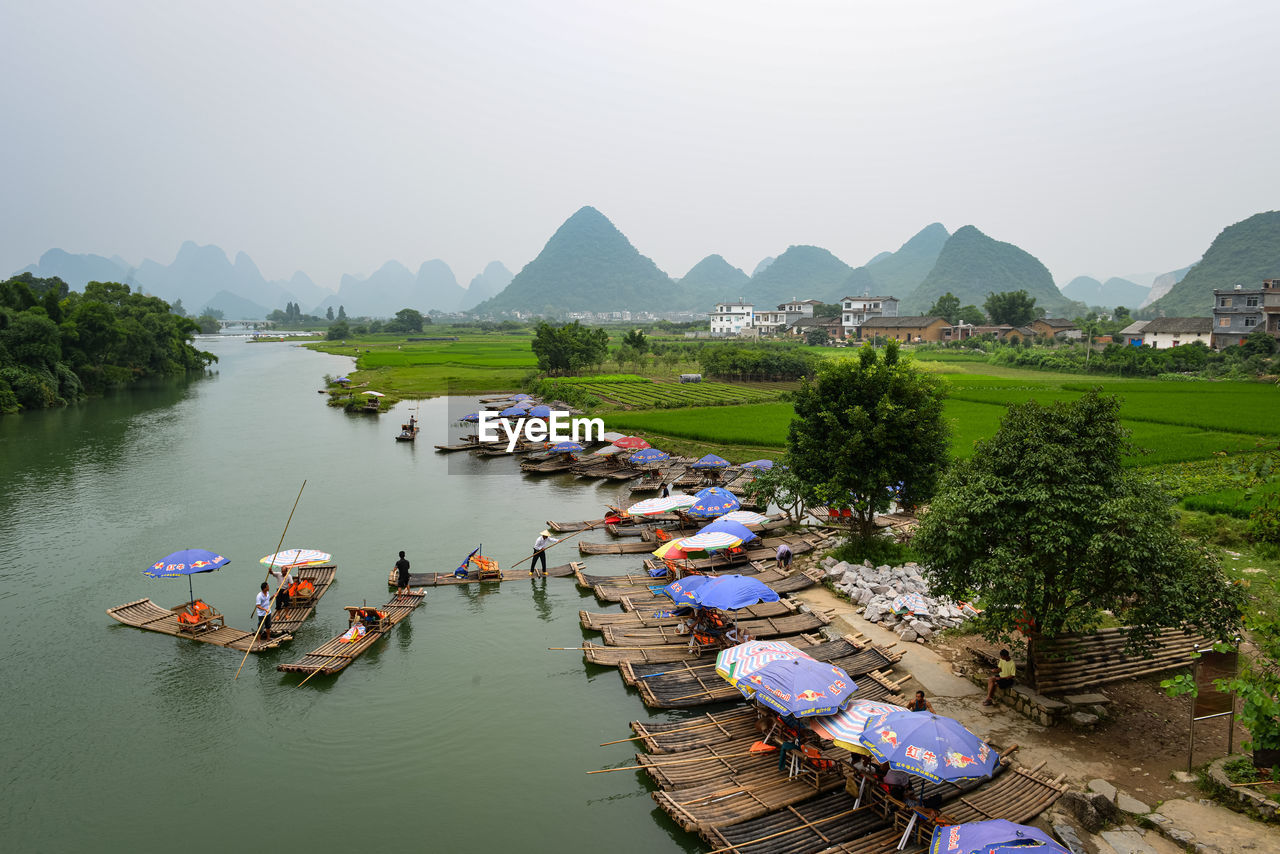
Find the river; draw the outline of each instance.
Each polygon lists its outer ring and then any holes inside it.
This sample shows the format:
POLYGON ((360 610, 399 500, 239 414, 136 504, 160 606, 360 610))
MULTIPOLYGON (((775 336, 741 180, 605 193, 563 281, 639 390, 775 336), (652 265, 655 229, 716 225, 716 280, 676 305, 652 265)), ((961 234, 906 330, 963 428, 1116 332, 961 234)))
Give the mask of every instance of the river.
MULTIPOLYGON (((350 369, 350 360, 280 344, 217 336, 199 342, 221 358, 206 377, 157 382, 61 409, 0 419, 0 619, 7 640, 0 655, 3 701, 0 758, 4 849, 11 851, 415 850, 610 851, 694 850, 698 843, 655 809, 646 777, 632 771, 586 776, 588 770, 627 763, 635 747, 596 745, 631 735, 626 723, 649 714, 612 669, 585 666, 579 653, 547 651, 581 643, 578 609, 601 607, 565 578, 431 589, 425 605, 343 673, 307 682, 275 670, 346 628, 343 605, 386 602, 388 570, 403 548, 417 571, 449 571, 479 543, 505 567, 526 554, 547 519, 593 518, 618 494, 618 486, 521 476, 512 458, 448 460, 431 447, 460 431, 448 423, 447 399, 423 401, 417 413, 424 429, 416 445, 393 440, 412 403, 380 417, 349 415, 325 406, 320 378, 350 369), (333 553, 339 575, 312 617, 282 649, 251 657, 236 680, 241 653, 115 624, 105 609, 147 596, 166 606, 186 601, 187 581, 146 578, 141 570, 173 550, 195 546, 219 551, 233 561, 220 571, 194 576, 195 593, 224 611, 229 625, 248 628, 253 597, 303 481, 307 481, 283 546, 317 548, 333 553)), ((593 557, 592 572, 624 572, 638 567, 638 556, 593 557)), ((578 558, 571 542, 549 553, 551 565, 578 558)))

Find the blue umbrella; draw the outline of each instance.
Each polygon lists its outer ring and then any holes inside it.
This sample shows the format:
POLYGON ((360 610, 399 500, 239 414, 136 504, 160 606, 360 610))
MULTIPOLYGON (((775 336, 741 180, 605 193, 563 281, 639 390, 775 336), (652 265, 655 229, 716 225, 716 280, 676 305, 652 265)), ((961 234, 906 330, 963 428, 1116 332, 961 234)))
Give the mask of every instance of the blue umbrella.
POLYGON ((695 603, 695 591, 711 580, 707 575, 691 575, 664 586, 660 591, 680 605, 695 603))
POLYGON ((782 714, 797 717, 810 717, 834 714, 851 700, 857 686, 847 672, 832 664, 806 657, 778 659, 767 663, 739 681, 739 687, 752 692, 758 702, 782 714))
POLYGON ((459 421, 466 422, 479 422, 479 413, 475 412, 466 415, 460 418, 459 421))
POLYGON ((731 574, 716 577, 698 586, 691 598, 692 602, 702 607, 724 610, 734 610, 762 602, 779 601, 780 595, 755 578, 738 574, 731 574))
POLYGON ((655 448, 646 448, 635 452, 630 458, 631 462, 636 463, 641 463, 660 462, 669 459, 669 454, 655 448))
POLYGON ((512 417, 521 418, 526 417, 528 411, 518 406, 514 406, 503 410, 499 413, 500 417, 512 417))
POLYGON ((519 393, 512 396, 509 400, 517 401, 533 399, 531 395, 524 393, 519 393))
POLYGON ((229 559, 211 551, 203 549, 187 549, 175 552, 161 559, 143 571, 144 574, 156 578, 171 578, 186 575, 189 581, 189 592, 194 602, 194 596, 190 575, 216 570, 230 563, 229 559))
POLYGON ((549 451, 555 453, 573 453, 585 450, 585 446, 580 443, 569 441, 555 443, 549 447, 549 451))
POLYGON ((989 776, 993 772, 999 757, 991 747, 952 718, 937 715, 904 711, 887 714, 868 724, 859 741, 880 761, 887 762, 902 771, 920 776, 934 782, 959 782, 989 776))
POLYGON ((929 848, 929 854, 972 854, 977 851, 983 854, 1024 852, 1038 854, 1069 854, 1069 850, 1038 828, 1014 823, 1002 818, 954 825, 936 827, 929 848))
POLYGON ((549 406, 545 405, 538 405, 531 408, 528 412, 530 417, 541 418, 549 418, 551 415, 551 410, 549 406))
POLYGON ((340 375, 335 378, 335 382, 350 382, 349 377, 345 375, 340 375))
POLYGON ((773 468, 774 464, 773 460, 764 459, 743 463, 741 468, 748 470, 769 470, 773 468))
POLYGON ((711 532, 725 533, 730 534, 744 541, 748 541, 759 536, 741 523, 721 518, 701 528, 699 534, 711 532))
POLYGON ((709 487, 698 492, 695 496, 695 503, 684 511, 689 515, 698 518, 714 518, 740 508, 740 501, 734 494, 720 487, 709 487))
POLYGON ((694 462, 690 467, 694 469, 721 469, 726 468, 730 465, 727 460, 713 454, 709 454, 694 462))

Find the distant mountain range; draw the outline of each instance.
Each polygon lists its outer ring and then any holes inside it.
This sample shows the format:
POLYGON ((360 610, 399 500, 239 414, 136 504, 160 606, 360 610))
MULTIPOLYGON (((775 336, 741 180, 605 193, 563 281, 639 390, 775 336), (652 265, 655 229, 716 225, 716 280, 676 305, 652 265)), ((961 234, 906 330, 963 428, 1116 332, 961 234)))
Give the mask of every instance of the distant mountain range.
POLYGON ((1240 284, 1246 288, 1258 288, 1264 279, 1280 278, 1280 210, 1257 214, 1224 229, 1214 240, 1200 261, 1190 267, 1182 278, 1163 295, 1146 306, 1143 313, 1153 316, 1206 316, 1212 314, 1214 304, 1213 289, 1229 290, 1240 284))
POLYGON ((1112 277, 1103 282, 1088 276, 1080 276, 1073 279, 1061 289, 1064 296, 1087 305, 1111 308, 1122 306, 1135 309, 1142 305, 1149 297, 1151 289, 1120 277, 1112 277))
POLYGON ((231 260, 220 247, 184 243, 168 266, 148 259, 135 267, 121 258, 50 250, 24 271, 39 276, 59 276, 77 290, 92 280, 124 282, 172 302, 180 299, 189 313, 215 307, 231 318, 257 319, 294 301, 311 314, 342 305, 349 316, 390 316, 404 307, 494 315, 512 312, 558 316, 574 311, 707 312, 715 303, 745 299, 765 309, 794 298, 834 302, 845 296, 877 295, 899 297, 901 314, 925 313, 940 295, 950 291, 964 303, 981 306, 990 292, 1024 289, 1052 316, 1075 314, 1088 305, 1140 307, 1144 316, 1210 314, 1213 289, 1256 285, 1264 278, 1280 277, 1280 212, 1260 213, 1224 230, 1196 264, 1155 277, 1150 289, 1125 278, 1076 277, 1059 292, 1043 264, 1020 247, 992 239, 970 224, 951 234, 939 223, 931 223, 894 251, 882 251, 856 269, 822 247, 800 244, 760 261, 749 276, 719 255, 708 255, 676 281, 635 248, 604 214, 588 205, 575 212, 552 235, 539 254, 514 276, 502 263, 492 262, 464 288, 444 260, 426 261, 416 271, 391 260, 367 276, 343 275, 337 293, 318 286, 301 271, 286 280, 267 280, 243 251, 231 260))

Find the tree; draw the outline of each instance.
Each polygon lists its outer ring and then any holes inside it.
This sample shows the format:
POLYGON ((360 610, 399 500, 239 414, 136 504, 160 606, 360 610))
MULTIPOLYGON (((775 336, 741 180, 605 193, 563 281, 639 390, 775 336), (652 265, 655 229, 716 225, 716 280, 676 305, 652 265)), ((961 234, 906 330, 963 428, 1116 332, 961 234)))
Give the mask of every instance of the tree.
POLYGON ((388 332, 396 333, 413 332, 422 332, 423 318, 421 313, 411 308, 405 308, 398 311, 393 319, 387 322, 383 329, 388 332))
POLYGON ((1268 356, 1274 353, 1276 349, 1276 340, 1264 330, 1259 329, 1249 334, 1240 344, 1243 355, 1248 356, 1257 355, 1268 356))
POLYGON ((170 311, 174 314, 180 316, 186 316, 186 311, 181 299, 179 298, 172 303, 170 311))
POLYGON ((346 319, 340 319, 331 324, 325 337, 329 340, 344 340, 350 336, 350 330, 346 319))
POLYGON ((986 314, 995 325, 1024 326, 1036 317, 1036 300, 1023 289, 1009 292, 991 293, 984 303, 986 314))
POLYGON ((986 325, 987 319, 983 312, 975 306, 970 304, 960 308, 958 315, 958 322, 976 326, 981 325, 986 325))
POLYGON ((904 503, 925 503, 933 493, 949 454, 948 432, 941 410, 946 390, 939 380, 900 360, 898 344, 890 340, 882 353, 865 344, 855 358, 821 362, 813 379, 805 378, 795 397, 796 418, 790 424, 787 446, 789 465, 809 496, 833 506, 852 508, 857 535, 865 541, 876 535, 875 514, 888 511, 892 490, 900 489, 904 503))
POLYGON ((937 316, 944 317, 948 323, 954 325, 959 321, 961 307, 959 298, 948 291, 939 297, 926 313, 927 316, 937 316))
POLYGON ((809 492, 805 484, 797 478, 788 460, 784 457, 771 468, 758 473, 746 486, 746 491, 762 506, 776 505, 791 519, 798 521, 804 517, 809 492))
POLYGON ((841 318, 843 311, 842 304, 838 302, 836 303, 821 303, 815 306, 813 314, 814 318, 841 318))
POLYGON ((216 334, 221 330, 220 318, 209 313, 208 308, 206 311, 195 320, 200 332, 204 334, 216 334))
POLYGON ((338 309, 337 318, 339 320, 346 320, 347 316, 343 305, 340 305, 338 309))
POLYGON ((1125 306, 1121 305, 1115 307, 1112 314, 1113 320, 1127 325, 1131 318, 1131 314, 1130 309, 1125 306))
POLYGON ((531 346, 541 371, 552 374, 565 374, 576 373, 587 367, 601 364, 608 354, 608 333, 600 328, 586 328, 577 321, 557 328, 545 322, 538 323, 531 346))
POLYGON ((334 311, 332 306, 329 306, 326 311, 326 319, 331 322, 334 321, 335 317, 334 311))
POLYGON ((1186 624, 1203 633, 1223 637, 1237 625, 1243 596, 1239 587, 1229 584, 1214 558, 1176 533, 1170 499, 1154 482, 1123 467, 1124 457, 1132 451, 1120 422, 1118 399, 1091 391, 1077 400, 1046 407, 1034 401, 1009 407, 995 436, 977 443, 973 455, 951 468, 912 542, 926 564, 934 594, 955 599, 981 598, 986 636, 1010 641, 1016 628, 1047 639, 1097 628, 1107 609, 1124 625, 1132 650, 1148 648, 1160 628, 1186 624))
POLYGON ((625 334, 622 338, 620 344, 625 347, 629 347, 637 353, 642 354, 648 352, 650 344, 644 332, 638 329, 632 329, 625 334))
POLYGON ((805 340, 808 345, 813 346, 824 346, 830 342, 830 336, 826 329, 821 327, 814 327, 805 332, 805 340))

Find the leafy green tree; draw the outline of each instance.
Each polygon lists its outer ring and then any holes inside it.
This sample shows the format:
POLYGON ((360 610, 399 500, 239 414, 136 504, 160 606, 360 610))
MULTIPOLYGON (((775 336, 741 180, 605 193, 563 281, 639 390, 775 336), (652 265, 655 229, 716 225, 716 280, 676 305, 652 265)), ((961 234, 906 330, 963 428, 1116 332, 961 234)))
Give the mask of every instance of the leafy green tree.
POLYGON ((984 304, 986 314, 995 325, 1024 326, 1036 318, 1036 300, 1024 290, 989 294, 984 304))
POLYGON ((384 331, 393 333, 416 332, 422 332, 423 318, 421 313, 411 308, 405 308, 398 311, 393 319, 383 327, 384 331))
POLYGON ((338 309, 337 318, 339 320, 346 320, 347 316, 343 305, 340 305, 338 309))
POLYGON ((954 464, 924 517, 912 545, 925 560, 934 594, 957 599, 980 598, 984 608, 983 621, 988 637, 1010 640, 1013 632, 1026 626, 1044 639, 1097 628, 1107 609, 1126 626, 1129 645, 1136 650, 1147 649, 1161 627, 1187 625, 1212 636, 1227 636, 1237 624, 1243 597, 1239 587, 1229 584, 1214 558, 1176 533, 1170 499, 1155 483, 1121 466, 1131 449, 1119 420, 1119 400, 1090 391, 1078 400, 1046 407, 1034 401, 1010 407, 994 437, 977 443, 972 457, 954 464))
POLYGON ((973 326, 986 325, 987 319, 984 313, 974 305, 966 305, 961 307, 958 313, 958 322, 962 322, 973 326))
POLYGON ((838 302, 836 303, 821 303, 815 306, 813 314, 814 318, 841 318, 843 311, 842 304, 838 302))
MULTIPOLYGON (((1252 750, 1280 750, 1280 620, 1274 612, 1252 608, 1245 611, 1244 623, 1254 648, 1252 655, 1241 655, 1243 665, 1235 678, 1217 683, 1220 690, 1233 691, 1242 699, 1240 719, 1251 735, 1245 747, 1252 750)), ((1280 595, 1280 584, 1273 579, 1267 582, 1272 588, 1271 596, 1280 595)))
POLYGON ((332 324, 327 331, 326 336, 327 340, 344 340, 351 335, 348 323, 345 319, 339 319, 332 324))
POLYGON ((944 317, 949 324, 955 324, 959 321, 961 307, 959 298, 948 291, 939 297, 926 313, 926 316, 937 316, 944 317))
POLYGON ((826 329, 819 327, 814 327, 805 332, 805 340, 808 345, 813 346, 824 346, 830 342, 830 336, 826 329))
POLYGON ((888 511, 892 490, 900 488, 903 502, 918 504, 929 500, 945 467, 949 449, 947 428, 942 411, 945 389, 940 381, 901 360, 897 343, 890 340, 882 352, 864 344, 856 358, 821 362, 813 379, 805 378, 795 397, 796 418, 790 424, 787 447, 789 466, 812 497, 833 506, 851 506, 857 535, 865 541, 876 535, 875 514, 888 511))
POLYGON ((776 461, 772 468, 758 473, 746 486, 746 491, 763 506, 776 505, 792 519, 799 521, 804 517, 808 500, 811 496, 811 490, 796 475, 787 458, 776 461))
POLYGON ((531 346, 541 371, 552 374, 570 374, 577 373, 590 366, 599 366, 608 354, 608 333, 600 328, 587 328, 576 322, 557 327, 542 321, 537 325, 531 346))
POLYGON ((629 347, 634 351, 641 354, 649 352, 650 343, 642 330, 638 329, 632 329, 623 336, 620 342, 622 346, 629 347))
POLYGON ((220 321, 225 319, 224 313, 222 310, 206 306, 201 313, 201 317, 208 317, 220 321))
POLYGON ((1123 325, 1127 325, 1131 318, 1131 313, 1128 307, 1121 305, 1115 307, 1112 313, 1113 320, 1122 323, 1123 325))
POLYGON ((334 321, 335 317, 334 311, 332 306, 329 306, 326 311, 326 319, 331 322, 334 321))
POLYGON ((1240 344, 1243 353, 1247 356, 1257 355, 1268 356, 1273 354, 1276 349, 1276 340, 1264 330, 1256 330, 1248 335, 1240 344))
POLYGON ((201 333, 206 334, 215 334, 219 332, 221 328, 220 318, 208 313, 208 309, 206 312, 201 314, 195 321, 201 333))

